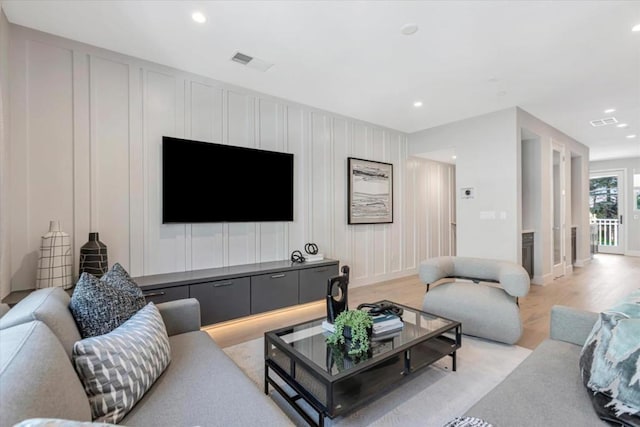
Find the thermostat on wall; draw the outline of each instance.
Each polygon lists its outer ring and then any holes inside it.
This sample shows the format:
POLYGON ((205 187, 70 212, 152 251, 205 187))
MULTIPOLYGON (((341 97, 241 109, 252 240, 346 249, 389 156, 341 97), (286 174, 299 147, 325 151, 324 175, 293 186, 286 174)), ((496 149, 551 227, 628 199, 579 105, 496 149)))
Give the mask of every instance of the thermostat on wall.
POLYGON ((463 199, 473 199, 474 197, 474 188, 470 187, 466 187, 468 188, 461 188, 460 192, 462 200, 463 199))

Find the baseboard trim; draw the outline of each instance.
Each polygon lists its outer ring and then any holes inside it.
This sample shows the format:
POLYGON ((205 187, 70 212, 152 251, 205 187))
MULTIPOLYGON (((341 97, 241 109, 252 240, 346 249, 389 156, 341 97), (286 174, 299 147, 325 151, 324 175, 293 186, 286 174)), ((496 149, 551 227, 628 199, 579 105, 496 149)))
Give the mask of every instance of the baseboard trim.
POLYGON ((640 257, 640 251, 631 251, 627 250, 625 253, 625 256, 629 256, 640 257))
POLYGON ((545 286, 552 282, 553 278, 552 274, 545 274, 547 275, 539 276, 534 276, 531 280, 531 284, 543 286, 545 286))
POLYGON ((575 265, 577 267, 583 267, 589 264, 592 260, 591 258, 588 258, 584 259, 577 259, 575 265))
POLYGON ((401 278, 411 276, 417 275, 418 274, 415 268, 382 275, 369 277, 358 279, 352 279, 349 285, 351 288, 355 288, 379 283, 401 278))

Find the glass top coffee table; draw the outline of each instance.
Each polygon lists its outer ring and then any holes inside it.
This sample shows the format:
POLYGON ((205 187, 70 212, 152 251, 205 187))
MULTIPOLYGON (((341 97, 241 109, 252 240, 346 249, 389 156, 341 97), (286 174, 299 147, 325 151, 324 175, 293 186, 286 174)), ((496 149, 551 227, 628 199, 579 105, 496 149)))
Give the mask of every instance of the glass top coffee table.
POLYGON ((433 315, 399 304, 394 304, 403 308, 404 329, 390 338, 372 342, 369 354, 354 360, 341 348, 328 345, 325 340, 328 333, 322 328, 322 318, 271 331, 265 332, 265 381, 264 390, 267 395, 270 385, 288 401, 292 406, 309 424, 323 426, 325 417, 333 418, 347 412, 380 395, 391 387, 398 385, 413 373, 446 356, 452 357, 452 370, 456 371, 456 352, 461 346, 461 323, 433 315), (301 405, 301 399, 317 413, 317 422, 301 405))

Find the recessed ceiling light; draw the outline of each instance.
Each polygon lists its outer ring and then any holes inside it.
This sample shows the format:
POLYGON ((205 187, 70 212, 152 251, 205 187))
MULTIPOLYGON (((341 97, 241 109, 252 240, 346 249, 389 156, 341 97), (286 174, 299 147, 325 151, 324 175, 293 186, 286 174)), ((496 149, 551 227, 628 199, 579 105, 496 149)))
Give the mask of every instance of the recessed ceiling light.
POLYGON ((633 28, 632 26, 632 31, 635 32, 640 32, 640 24, 635 25, 633 28))
POLYGON ((417 107, 421 107, 423 106, 423 102, 421 101, 415 101, 413 104, 414 107, 419 108, 417 107))
POLYGON ((457 159, 457 157, 458 156, 454 155, 453 154, 452 159, 456 160, 454 159, 457 159))
POLYGON ((201 24, 206 22, 207 20, 206 16, 201 12, 197 11, 193 13, 192 14, 192 19, 196 22, 201 24))
POLYGON ((612 108, 604 110, 604 113, 607 114, 615 112, 616 110, 612 108))
POLYGON ((628 124, 624 123, 621 123, 617 125, 615 126, 619 128, 624 128, 628 127, 628 124))
POLYGON ((626 138, 631 139, 636 138, 637 135, 633 134, 629 135, 627 135, 626 138))
POLYGON ((412 35, 418 31, 418 27, 417 24, 411 23, 407 24, 405 24, 401 29, 401 33, 405 35, 412 35))

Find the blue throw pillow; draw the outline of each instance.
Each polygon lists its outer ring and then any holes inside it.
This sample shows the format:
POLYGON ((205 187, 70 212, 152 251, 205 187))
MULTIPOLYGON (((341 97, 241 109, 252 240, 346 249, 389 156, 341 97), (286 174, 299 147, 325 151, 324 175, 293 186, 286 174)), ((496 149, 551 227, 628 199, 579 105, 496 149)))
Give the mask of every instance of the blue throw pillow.
POLYGON ((580 359, 580 366, 583 382, 589 391, 594 408, 601 419, 625 426, 640 426, 640 290, 632 293, 616 306, 601 313, 583 347, 580 359))

